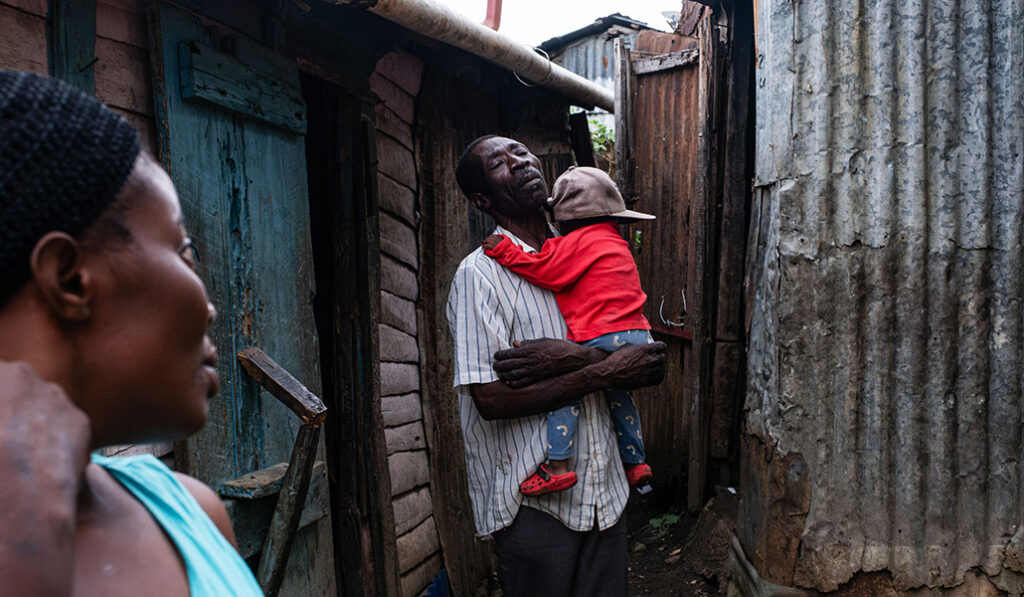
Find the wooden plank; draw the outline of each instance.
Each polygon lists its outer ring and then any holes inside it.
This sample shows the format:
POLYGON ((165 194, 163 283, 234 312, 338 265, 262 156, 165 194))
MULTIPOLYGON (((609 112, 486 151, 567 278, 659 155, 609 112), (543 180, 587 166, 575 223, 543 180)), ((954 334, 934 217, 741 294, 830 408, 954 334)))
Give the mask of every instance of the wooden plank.
POLYGON ((397 141, 385 135, 380 135, 377 139, 378 151, 377 156, 379 161, 378 166, 378 171, 399 183, 415 191, 417 187, 416 171, 413 153, 397 141))
POLYGON ((403 451, 422 450, 426 448, 425 435, 423 425, 421 421, 416 421, 403 425, 385 429, 385 436, 389 455, 403 451))
POLYGON ((706 9, 704 5, 694 2, 685 0, 682 4, 679 22, 677 31, 680 35, 687 36, 694 36, 697 26, 706 9))
POLYGON ((632 203, 633 175, 633 164, 632 153, 634 145, 631 129, 632 109, 631 70, 630 51, 622 38, 618 36, 614 43, 615 77, 615 152, 617 183, 628 205, 632 203))
POLYGON ((393 396, 386 396, 381 398, 381 408, 384 426, 392 427, 423 419, 423 413, 420 398, 420 394, 416 393, 393 396))
MULTIPOLYGON (((277 493, 272 493, 258 499, 245 499, 222 498, 232 522, 240 555, 246 559, 258 554, 262 548, 276 504, 277 493)), ((325 464, 321 461, 315 464, 298 529, 303 529, 327 517, 329 510, 329 490, 325 464)), ((287 463, 282 463, 282 471, 287 467, 287 463)))
POLYGON ((182 71, 181 90, 184 99, 205 102, 285 129, 301 135, 306 133, 305 104, 300 91, 284 82, 277 80, 268 73, 253 69, 238 59, 207 45, 194 41, 183 41, 178 44, 182 71))
POLYGON ((416 196, 414 191, 386 176, 378 175, 378 182, 380 198, 380 209, 398 217, 411 226, 416 226, 418 222, 418 217, 415 210, 416 196))
POLYGON ((709 446, 708 451, 709 457, 725 460, 730 456, 730 447, 734 445, 733 439, 738 436, 737 413, 738 404, 737 397, 742 387, 743 374, 740 369, 742 365, 741 357, 742 351, 740 345, 734 342, 715 342, 714 350, 713 375, 708 435, 709 446))
POLYGON ((409 126, 413 125, 415 113, 415 97, 375 71, 369 78, 370 90, 380 98, 384 105, 409 126))
POLYGON ((653 30, 644 30, 639 32, 633 43, 632 54, 638 56, 653 56, 676 52, 691 48, 697 48, 699 44, 698 38, 653 30))
POLYGON ((4 31, 0 38, 0 68, 29 71, 44 74, 48 73, 47 58, 47 37, 46 32, 47 22, 45 18, 22 12, 0 3, 0 31, 4 31))
POLYGON ((384 104, 380 103, 375 107, 376 123, 378 131, 389 136, 411 151, 413 148, 412 131, 412 127, 384 104))
POLYGON ((381 291, 381 322, 415 336, 418 330, 415 303, 411 301, 385 291, 381 291))
POLYGON ((570 139, 577 166, 585 166, 594 167, 596 164, 591 136, 587 119, 587 113, 582 111, 570 114, 569 118, 570 124, 570 139))
POLYGON ((107 5, 134 14, 139 14, 145 17, 148 7, 151 3, 151 0, 99 0, 99 4, 107 5))
POLYGON ((275 508, 264 543, 256 575, 262 589, 268 597, 276 597, 284 580, 285 564, 290 554, 309 487, 319 439, 319 428, 305 423, 300 429, 281 487, 275 508))
POLYGON ((414 528, 431 515, 433 511, 429 488, 425 487, 396 497, 393 503, 395 515, 395 529, 396 535, 402 535, 414 528))
POLYGON ((50 74, 91 95, 95 93, 94 68, 95 64, 96 22, 96 0, 51 0, 51 27, 49 60, 50 64, 50 74))
POLYGON ((426 451, 421 450, 409 452, 400 452, 390 455, 388 459, 391 481, 392 496, 398 495, 420 486, 427 484, 430 480, 429 465, 426 451))
POLYGON ((111 4, 106 0, 98 0, 97 5, 96 30, 97 37, 128 44, 141 49, 148 49, 148 38, 145 11, 135 7, 131 10, 111 4))
POLYGON ((435 521, 433 517, 429 517, 411 531, 397 538, 397 545, 399 560, 399 568, 404 574, 439 551, 440 545, 435 521))
POLYGON ((408 94, 414 97, 418 94, 422 82, 424 63, 422 59, 402 50, 396 50, 386 54, 379 59, 375 67, 375 72, 381 75, 397 85, 408 94))
POLYGON ((105 456, 121 457, 137 455, 152 455, 158 458, 166 457, 174 451, 174 442, 161 442, 150 444, 136 444, 113 446, 109 446, 101 449, 101 453, 105 456))
POLYGON ((7 5, 27 13, 44 18, 47 18, 49 14, 49 4, 48 0, 4 0, 0 5, 7 5))
POLYGON ((752 198, 754 129, 753 124, 753 71, 754 67, 753 16, 748 10, 736 10, 730 28, 729 56, 726 73, 728 106, 725 110, 722 205, 721 224, 719 234, 721 238, 718 315, 715 333, 716 339, 743 342, 746 337, 744 325, 744 288, 746 248, 752 198))
POLYGON ((443 565, 441 555, 435 555, 422 563, 412 570, 401 576, 401 591, 400 595, 403 597, 416 597, 420 595, 430 582, 438 573, 442 568, 443 565))
POLYGON ((381 396, 390 396, 420 391, 420 370, 418 364, 398 363, 380 362, 380 369, 381 382, 380 387, 381 396))
POLYGON ((99 37, 96 42, 95 87, 96 97, 109 105, 142 115, 152 117, 154 113, 152 81, 148 54, 146 50, 127 44, 99 37))
POLYGON ((633 58, 631 67, 635 75, 639 75, 653 73, 696 64, 699 60, 698 51, 695 49, 688 49, 683 51, 642 58, 633 58))
POLYGON ((416 337, 384 324, 379 326, 380 338, 380 357, 382 361, 401 363, 414 363, 419 366, 419 351, 416 337))
POLYGON ((713 27, 709 18, 704 18, 698 28, 701 47, 699 71, 699 110, 700 142, 697 166, 697 197, 694 203, 695 239, 695 276, 693 303, 699 306, 702 316, 695 318, 694 336, 695 340, 694 353, 697 369, 692 385, 695 404, 688 465, 687 505, 691 512, 698 512, 704 505, 707 491, 708 449, 711 387, 712 345, 711 340, 713 315, 717 299, 713 292, 707 292, 706 268, 710 247, 715 246, 715 229, 714 210, 716 205, 717 161, 715 138, 719 101, 717 83, 723 57, 719 42, 717 29, 713 27))
POLYGON ((225 498, 244 499, 258 499, 279 494, 282 482, 288 468, 288 462, 283 462, 272 466, 249 473, 237 478, 226 481, 218 488, 218 494, 225 498))
POLYGON ((419 281, 415 272, 388 256, 381 256, 381 275, 380 284, 382 289, 400 297, 415 301, 418 297, 419 289, 419 281))
POLYGON ((406 224, 387 214, 380 214, 380 235, 381 251, 414 269, 418 269, 418 250, 415 231, 406 224))
POLYGON ((250 347, 239 352, 237 356, 240 363, 252 378, 282 402, 308 425, 318 426, 326 419, 327 409, 319 397, 312 393, 299 381, 258 348, 250 347))

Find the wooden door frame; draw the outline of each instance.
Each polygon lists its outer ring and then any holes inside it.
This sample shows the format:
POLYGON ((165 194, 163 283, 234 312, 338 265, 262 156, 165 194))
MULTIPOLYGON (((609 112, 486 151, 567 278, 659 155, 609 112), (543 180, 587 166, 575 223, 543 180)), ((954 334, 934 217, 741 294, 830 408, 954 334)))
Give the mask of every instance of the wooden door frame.
POLYGON ((309 164, 311 216, 318 292, 314 302, 322 350, 324 397, 329 407, 326 436, 339 596, 397 596, 399 581, 390 477, 380 403, 379 352, 378 336, 380 284, 376 141, 372 97, 304 73, 302 81, 311 119, 307 158, 309 164))

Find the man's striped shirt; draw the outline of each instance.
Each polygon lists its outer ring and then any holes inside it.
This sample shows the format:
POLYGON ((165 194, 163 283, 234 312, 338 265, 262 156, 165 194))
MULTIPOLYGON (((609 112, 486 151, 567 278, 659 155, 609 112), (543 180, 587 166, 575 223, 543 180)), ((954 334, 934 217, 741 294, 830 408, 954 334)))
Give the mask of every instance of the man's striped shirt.
MULTIPOLYGON (((585 531, 595 526, 603 530, 618 522, 628 498, 628 489, 606 400, 600 392, 583 398, 575 445, 576 453, 569 463, 580 479, 572 489, 536 497, 523 497, 518 486, 545 461, 546 416, 538 415, 507 420, 487 421, 480 416, 468 387, 499 380, 492 367, 494 352, 511 347, 513 341, 541 338, 566 339, 566 327, 552 293, 522 280, 477 249, 462 261, 453 280, 447 306, 447 317, 454 341, 454 386, 458 394, 470 494, 478 533, 484 537, 511 524, 521 504, 552 514, 572 530, 585 531)), ((500 226, 494 233, 504 235, 528 252, 536 251, 500 226)))

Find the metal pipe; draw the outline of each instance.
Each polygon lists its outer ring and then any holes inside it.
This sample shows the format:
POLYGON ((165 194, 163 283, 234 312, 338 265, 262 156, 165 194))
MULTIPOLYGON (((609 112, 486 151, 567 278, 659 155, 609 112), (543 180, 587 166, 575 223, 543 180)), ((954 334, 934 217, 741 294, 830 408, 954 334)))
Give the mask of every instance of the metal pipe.
POLYGON ((471 20, 449 7, 434 0, 325 0, 334 4, 362 8, 427 37, 449 44, 512 70, 521 77, 562 95, 581 107, 598 106, 610 112, 614 112, 614 93, 553 63, 535 52, 532 48, 471 20))
POLYGON ((484 26, 495 31, 499 29, 501 20, 502 6, 502 0, 487 0, 486 16, 483 22, 484 26))

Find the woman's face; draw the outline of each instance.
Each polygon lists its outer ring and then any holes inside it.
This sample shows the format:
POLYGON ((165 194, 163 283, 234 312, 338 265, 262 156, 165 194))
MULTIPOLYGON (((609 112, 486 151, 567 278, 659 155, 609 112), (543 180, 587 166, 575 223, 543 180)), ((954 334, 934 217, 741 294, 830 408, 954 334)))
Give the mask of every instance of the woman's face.
POLYGON ((183 223, 180 206, 172 183, 161 167, 146 159, 138 160, 135 175, 146 183, 131 185, 119 200, 124 206, 121 220, 131 234, 131 239, 94 243, 96 248, 83 250, 83 261, 88 261, 94 277, 91 321, 81 339, 82 366, 79 370, 88 373, 89 387, 82 395, 86 404, 79 404, 93 420, 93 445, 179 439, 200 430, 208 414, 207 399, 217 392, 216 351, 206 332, 216 314, 195 271, 192 248, 183 223))

